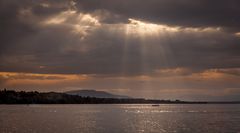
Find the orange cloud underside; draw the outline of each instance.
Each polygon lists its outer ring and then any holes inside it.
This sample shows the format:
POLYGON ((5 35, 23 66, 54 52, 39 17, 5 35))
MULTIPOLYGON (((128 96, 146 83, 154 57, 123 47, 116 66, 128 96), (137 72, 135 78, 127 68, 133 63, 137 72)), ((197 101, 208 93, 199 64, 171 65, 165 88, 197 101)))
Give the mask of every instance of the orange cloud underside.
POLYGON ((155 94, 150 95, 160 95, 169 94, 180 95, 194 93, 198 94, 211 95, 222 95, 226 94, 239 92, 240 69, 211 69, 200 72, 195 72, 186 68, 174 68, 172 69, 160 69, 151 74, 146 75, 130 76, 116 76, 96 75, 74 74, 43 74, 29 73, 7 72, 0 72, 0 88, 16 88, 30 90, 58 91, 64 91, 68 90, 84 88, 97 89, 104 89, 107 91, 118 91, 118 89, 116 90, 113 88, 128 88, 129 94, 132 90, 133 95, 139 96, 133 90, 138 89, 139 94, 141 91, 145 93, 154 91, 155 94), (216 89, 222 89, 220 90, 216 92, 216 89))
POLYGON ((0 80, 3 80, 5 85, 11 85, 32 84, 40 85, 47 84, 54 84, 63 82, 76 81, 84 81, 89 79, 90 77, 90 76, 82 74, 83 75, 73 74, 43 74, 29 73, 25 73, 7 72, 0 72, 0 80))

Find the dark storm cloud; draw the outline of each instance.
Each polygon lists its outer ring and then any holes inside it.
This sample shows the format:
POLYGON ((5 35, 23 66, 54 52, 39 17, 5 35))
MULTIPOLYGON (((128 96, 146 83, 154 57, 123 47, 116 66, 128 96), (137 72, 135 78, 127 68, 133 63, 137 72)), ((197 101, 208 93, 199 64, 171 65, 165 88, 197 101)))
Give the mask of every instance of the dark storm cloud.
POLYGON ((26 34, 30 34, 33 30, 30 26, 26 24, 21 22, 18 18, 18 10, 20 7, 18 4, 11 1, 0 1, 0 23, 1 29, 0 33, 1 39, 1 53, 4 52, 4 48, 7 47, 8 44, 18 40, 18 39, 26 34))
POLYGON ((88 12, 93 12, 99 10, 104 10, 116 15, 117 13, 118 18, 122 17, 122 21, 126 21, 129 18, 134 18, 152 22, 187 27, 222 27, 228 30, 239 31, 240 23, 240 7, 239 9, 240 1, 238 0, 193 0, 177 0, 179 1, 173 0, 149 0, 145 1, 139 0, 101 0, 103 1, 95 0, 80 0, 75 2, 77 2, 77 6, 80 10, 84 10, 88 12))
POLYGON ((128 18, 133 18, 147 21, 153 23, 157 23, 187 27, 222 27, 226 29, 233 29, 237 31, 239 27, 239 14, 238 1, 208 1, 204 0, 194 1, 187 0, 175 1, 171 0, 165 1, 158 0, 142 1, 137 0, 127 1, 117 1, 109 0, 99 1, 91 0, 93 1, 78 0, 75 4, 68 1, 30 1, 26 0, 22 1, 9 1, 5 0, 0 3, 1 30, 0 71, 24 72, 43 73, 70 73, 93 74, 115 74, 138 75, 151 73, 158 69, 167 68, 185 67, 197 71, 214 68, 235 68, 240 67, 240 52, 239 37, 225 31, 213 32, 196 32, 192 31, 188 32, 180 31, 176 33, 168 33, 155 37, 146 37, 144 41, 139 37, 130 36, 126 37, 125 31, 121 29, 111 29, 118 24, 128 23, 128 18), (42 22, 59 14, 64 11, 76 9, 81 13, 89 13, 94 16, 100 15, 100 19, 102 23, 107 23, 110 25, 101 26, 95 29, 85 31, 89 34, 83 39, 81 39, 82 35, 72 33, 73 27, 67 23, 74 23, 76 16, 71 17, 66 23, 55 25, 42 25, 42 22))
MULTIPOLYGON (((0 24, 1 32, 0 30, 1 44, 1 48, 0 50, 1 54, 10 51, 5 51, 8 49, 13 50, 15 49, 12 49, 11 45, 18 45, 16 44, 21 38, 21 40, 26 37, 27 37, 32 34, 36 34, 40 30, 36 23, 37 23, 37 21, 41 20, 41 17, 46 17, 59 12, 68 7, 64 6, 58 3, 53 1, 41 1, 43 0, 36 1, 24 0, 20 1, 14 0, 9 1, 7 0, 3 0, 1 1, 0 2, 0 24), (47 2, 48 4, 53 5, 51 8, 46 8, 39 5, 44 2, 47 2), (31 19, 31 13, 32 13, 38 17, 37 20, 31 19)), ((60 0, 59 3, 61 3, 60 0)))
POLYGON ((119 74, 123 73, 131 75, 132 74, 137 74, 152 73, 156 69, 165 68, 186 67, 195 70, 201 70, 213 68, 224 68, 239 67, 240 65, 239 44, 238 46, 239 39, 224 33, 218 34, 208 34, 206 33, 199 35, 199 33, 184 33, 178 33, 174 35, 147 39, 143 42, 139 41, 139 38, 128 38, 127 43, 122 33, 108 31, 106 28, 96 30, 84 40, 80 40, 78 36, 72 35, 64 30, 63 31, 54 28, 46 30, 49 32, 42 31, 39 35, 34 35, 29 40, 21 42, 21 47, 14 46, 16 49, 12 56, 6 56, 2 61, 6 63, 5 67, 1 66, 1 71, 35 72, 42 73, 73 73, 96 74, 119 74), (81 51, 81 47, 85 47, 86 51, 81 51), (143 47, 146 52, 142 53, 143 47), (40 66, 45 66, 44 68, 40 68, 40 66), (222 39, 218 37, 222 35, 222 39), (51 35, 55 32, 54 36, 51 35))

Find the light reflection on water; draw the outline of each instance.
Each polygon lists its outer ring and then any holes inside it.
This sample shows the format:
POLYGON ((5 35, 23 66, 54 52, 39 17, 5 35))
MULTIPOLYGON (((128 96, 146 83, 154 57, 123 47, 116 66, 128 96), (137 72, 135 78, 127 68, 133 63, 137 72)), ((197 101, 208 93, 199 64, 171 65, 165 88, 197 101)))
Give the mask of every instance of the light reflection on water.
POLYGON ((138 104, 140 105, 28 105, 0 105, 0 133, 78 133, 140 133, 144 132, 149 133, 165 133, 163 132, 172 133, 176 132, 179 133, 201 133, 205 132, 216 133, 223 133, 227 132, 232 133, 238 133, 240 130, 240 105, 180 105, 182 104, 174 105, 164 104, 153 108, 151 105, 144 105, 138 104))

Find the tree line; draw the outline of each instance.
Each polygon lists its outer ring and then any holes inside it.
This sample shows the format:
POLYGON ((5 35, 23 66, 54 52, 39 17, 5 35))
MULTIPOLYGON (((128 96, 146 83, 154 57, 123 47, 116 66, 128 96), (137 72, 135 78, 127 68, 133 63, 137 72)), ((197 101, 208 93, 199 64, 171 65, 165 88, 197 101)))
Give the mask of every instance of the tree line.
POLYGON ((173 104, 178 104, 205 103, 207 102, 189 102, 177 100, 172 100, 174 101, 168 100, 154 100, 139 98, 125 98, 121 99, 115 98, 105 98, 87 97, 83 97, 75 95, 71 95, 63 93, 51 92, 46 92, 42 93, 35 91, 28 92, 24 91, 19 91, 9 90, 3 89, 5 90, 0 90, 0 104, 173 104))

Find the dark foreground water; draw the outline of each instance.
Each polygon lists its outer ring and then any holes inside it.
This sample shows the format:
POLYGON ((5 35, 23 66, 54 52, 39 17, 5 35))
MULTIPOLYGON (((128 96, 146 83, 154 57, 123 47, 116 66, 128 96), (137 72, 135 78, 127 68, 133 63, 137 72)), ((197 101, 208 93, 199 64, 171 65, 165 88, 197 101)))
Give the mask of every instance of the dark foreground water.
POLYGON ((140 133, 144 132, 149 133, 206 133, 240 133, 240 105, 181 105, 161 105, 157 107, 153 107, 150 105, 28 105, 0 105, 0 133, 140 133))

